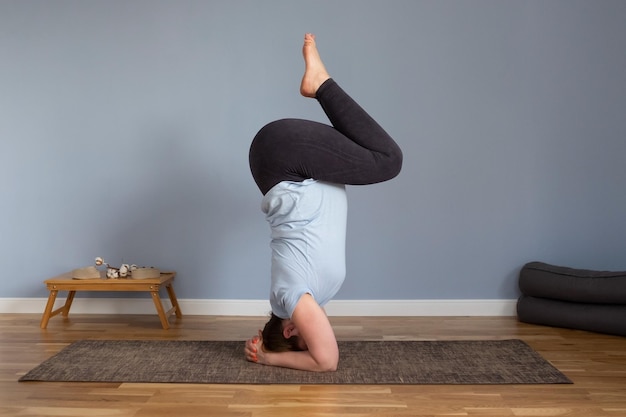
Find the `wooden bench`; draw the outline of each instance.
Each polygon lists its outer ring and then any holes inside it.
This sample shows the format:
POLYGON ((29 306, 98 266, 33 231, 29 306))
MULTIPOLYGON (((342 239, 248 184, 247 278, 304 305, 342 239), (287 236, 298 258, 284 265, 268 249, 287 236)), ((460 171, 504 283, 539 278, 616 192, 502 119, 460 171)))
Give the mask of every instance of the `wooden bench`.
POLYGON ((169 329, 168 317, 174 314, 180 319, 182 315, 172 284, 177 273, 173 272, 162 272, 159 278, 135 279, 126 278, 112 279, 72 279, 72 273, 69 272, 44 281, 50 292, 40 326, 42 330, 46 328, 50 318, 60 314, 67 318, 75 295, 77 291, 121 291, 150 292, 163 328, 169 329), (158 291, 165 286, 172 305, 171 309, 165 311, 158 291), (59 291, 69 291, 64 305, 53 311, 56 298, 59 291))

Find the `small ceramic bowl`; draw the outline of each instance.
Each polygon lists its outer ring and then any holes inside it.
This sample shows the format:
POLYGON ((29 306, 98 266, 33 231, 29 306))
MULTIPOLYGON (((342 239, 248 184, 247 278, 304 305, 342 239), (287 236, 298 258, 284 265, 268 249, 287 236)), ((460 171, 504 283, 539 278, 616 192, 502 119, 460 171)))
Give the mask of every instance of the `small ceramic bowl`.
POLYGON ((140 279, 159 278, 160 276, 160 270, 156 268, 138 268, 134 270, 130 273, 130 278, 135 279, 140 279))
POLYGON ((98 279, 102 277, 100 271, 94 266, 89 266, 82 268, 74 269, 72 272, 72 279, 98 279))

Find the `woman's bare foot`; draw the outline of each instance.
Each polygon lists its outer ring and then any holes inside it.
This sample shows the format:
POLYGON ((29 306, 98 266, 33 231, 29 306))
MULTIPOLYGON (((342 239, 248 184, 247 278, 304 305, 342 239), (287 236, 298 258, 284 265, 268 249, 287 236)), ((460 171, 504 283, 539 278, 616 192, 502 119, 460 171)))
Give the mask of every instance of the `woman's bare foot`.
POLYGON ((314 98, 318 89, 323 82, 330 78, 321 59, 316 46, 314 34, 307 33, 304 38, 303 53, 305 64, 305 72, 303 76, 300 88, 300 93, 304 96, 314 98))

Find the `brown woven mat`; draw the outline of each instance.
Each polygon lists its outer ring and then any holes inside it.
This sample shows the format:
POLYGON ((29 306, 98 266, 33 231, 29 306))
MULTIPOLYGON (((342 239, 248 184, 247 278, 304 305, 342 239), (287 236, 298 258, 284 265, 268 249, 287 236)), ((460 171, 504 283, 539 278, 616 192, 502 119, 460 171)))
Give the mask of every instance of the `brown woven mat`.
POLYGON ((264 366, 245 361, 243 351, 244 341, 183 341, 85 340, 73 343, 23 376, 19 381, 132 382, 246 384, 550 384, 571 383, 571 381, 525 343, 519 340, 465 341, 339 341, 340 361, 338 371, 329 373, 316 373, 264 366))

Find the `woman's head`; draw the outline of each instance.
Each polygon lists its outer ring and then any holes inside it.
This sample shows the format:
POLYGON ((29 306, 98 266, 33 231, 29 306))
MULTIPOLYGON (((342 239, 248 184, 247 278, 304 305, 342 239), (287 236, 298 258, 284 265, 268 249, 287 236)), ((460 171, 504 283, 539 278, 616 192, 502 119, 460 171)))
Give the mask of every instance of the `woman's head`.
POLYGON ((263 346, 265 350, 273 352, 298 351, 306 350, 306 346, 300 336, 296 334, 295 327, 290 320, 282 319, 272 313, 262 332, 263 346))

